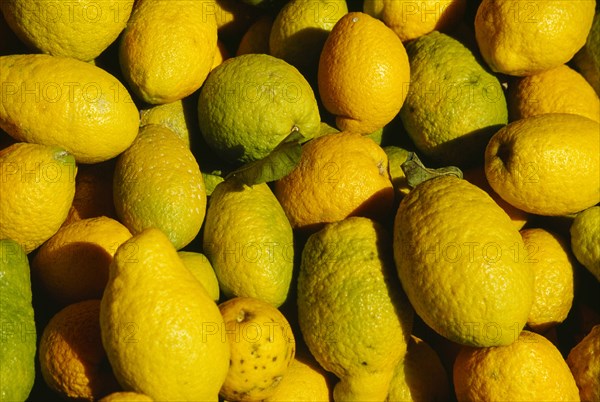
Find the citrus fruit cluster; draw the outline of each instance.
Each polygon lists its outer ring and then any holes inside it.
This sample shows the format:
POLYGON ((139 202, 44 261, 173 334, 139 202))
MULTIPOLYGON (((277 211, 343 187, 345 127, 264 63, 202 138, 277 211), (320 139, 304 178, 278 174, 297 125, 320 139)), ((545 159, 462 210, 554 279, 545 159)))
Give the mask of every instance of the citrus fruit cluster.
POLYGON ((0 402, 69 400, 110 401, 600 401, 600 14, 595 0, 76 0, 3 0, 0 5, 0 402))

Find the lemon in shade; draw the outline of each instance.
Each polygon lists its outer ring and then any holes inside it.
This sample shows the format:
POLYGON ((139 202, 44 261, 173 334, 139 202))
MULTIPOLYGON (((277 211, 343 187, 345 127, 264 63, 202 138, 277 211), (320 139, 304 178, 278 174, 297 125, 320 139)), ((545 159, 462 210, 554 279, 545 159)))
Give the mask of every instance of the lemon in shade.
POLYGON ((284 211, 269 186, 265 183, 249 186, 240 183, 236 180, 227 180, 217 185, 210 198, 203 234, 203 251, 215 270, 222 294, 226 298, 231 298, 236 296, 251 297, 267 302, 277 307, 286 302, 292 283, 292 275, 294 264, 294 242, 292 229, 284 211))
POLYGON ((600 96, 600 21, 600 13, 596 12, 592 25, 585 44, 581 50, 576 54, 572 60, 572 62, 575 67, 585 78, 595 90, 598 95, 600 96))
POLYGON ((571 247, 574 254, 578 261, 583 265, 600 281, 600 206, 593 206, 577 214, 570 228, 571 242, 571 247))
POLYGON ((241 38, 236 52, 236 56, 253 53, 258 53, 269 54, 269 42, 270 34, 273 23, 274 17, 270 15, 265 15, 256 19, 245 32, 241 38))
POLYGON ((574 294, 574 275, 576 261, 570 249, 568 241, 560 235, 541 228, 529 228, 521 230, 525 246, 524 253, 525 262, 531 265, 535 274, 534 285, 534 301, 528 319, 528 326, 536 332, 542 333, 564 321, 571 310, 574 294))
POLYGON ((551 69, 567 62, 583 47, 592 26, 596 4, 595 0, 569 1, 548 1, 540 0, 530 1, 526 0, 508 1, 483 0, 478 7, 475 18, 475 35, 482 57, 494 72, 518 76, 525 76, 551 69))
POLYGON ((218 156, 231 163, 246 163, 264 158, 289 135, 298 131, 304 139, 311 139, 319 130, 320 118, 318 107, 312 88, 296 68, 281 59, 265 54, 246 54, 228 59, 212 71, 201 90, 198 102, 198 118, 201 132, 208 145, 218 156))
POLYGON ((579 401, 579 391, 569 367, 560 352, 551 342, 541 335, 526 330, 515 336, 515 341, 506 346, 476 348, 472 347, 463 347, 455 360, 453 371, 453 380, 458 401, 488 400, 507 401, 579 401))
POLYGON ((223 302, 219 306, 225 325, 225 329, 231 349, 230 365, 225 381, 220 391, 220 396, 226 400, 247 401, 259 401, 269 397, 276 391, 283 378, 287 375, 288 369, 295 356, 296 344, 293 332, 285 316, 274 306, 258 299, 246 297, 236 297, 223 302))
POLYGON ((509 84, 508 103, 511 120, 516 120, 531 116, 547 113, 569 113, 584 116, 596 121, 600 121, 600 100, 593 88, 578 72, 565 65, 561 65, 552 69, 528 76, 515 78, 509 84))
POLYGON ((116 220, 104 216, 80 220, 63 227, 39 248, 32 262, 32 274, 34 278, 49 299, 62 306, 85 300, 101 298, 108 279, 109 266, 118 247, 132 236, 130 231, 122 224, 116 220))
POLYGON ((377 220, 383 221, 393 213, 394 191, 388 170, 388 158, 384 150, 371 139, 356 133, 346 132, 323 135, 304 144, 299 163, 290 174, 275 182, 274 192, 285 212, 293 228, 308 232, 314 232, 327 223, 338 221, 350 216, 364 216, 377 220))
POLYGON ((59 146, 74 156, 78 163, 97 163, 113 158, 130 146, 138 133, 139 113, 127 90, 119 80, 104 70, 91 64, 68 57, 39 54, 20 54, 0 57, 0 77, 4 85, 4 96, 0 110, 0 127, 17 140, 25 142, 59 146), (21 88, 29 88, 30 90, 22 92, 21 88))
POLYGON ((409 0, 366 0, 363 4, 363 11, 368 14, 381 20, 394 31, 403 42, 418 38, 418 37, 433 31, 447 31, 460 22, 464 15, 466 4, 466 0, 444 0, 440 1, 432 0, 416 2, 409 0))
POLYGON ((128 83, 139 98, 148 103, 157 104, 172 102, 183 98, 191 94, 201 86, 211 69, 217 49, 217 26, 212 2, 185 0, 170 2, 143 0, 136 2, 130 19, 120 38, 119 57, 122 72, 128 83))
POLYGON ((8 24, 21 40, 36 51, 53 55, 71 57, 85 61, 89 61, 100 55, 109 45, 115 41, 128 22, 134 2, 129 2, 114 0, 82 0, 71 3, 57 2, 46 0, 31 2, 20 0, 2 1, 1 9, 8 24))
POLYGON ((597 173, 600 169, 600 142, 598 138, 600 126, 597 122, 579 115, 558 113, 551 113, 521 119, 507 125, 494 134, 487 145, 485 153, 485 170, 487 179, 493 190, 509 203, 522 210, 533 214, 553 216, 565 215, 581 211, 600 202, 600 177, 597 173))
POLYGON ((140 126, 154 124, 161 125, 168 128, 174 132, 190 146, 191 141, 190 137, 194 137, 195 135, 199 135, 195 118, 190 119, 190 115, 195 117, 195 108, 190 101, 190 97, 185 99, 179 100, 173 102, 155 105, 140 110, 140 126))
POLYGON ((142 393, 155 400, 200 401, 217 401, 219 391, 226 377, 229 365, 230 350, 229 343, 225 342, 224 322, 217 306, 201 284, 184 265, 168 237, 158 229, 150 228, 134 236, 118 248, 110 268, 108 283, 100 304, 100 324, 102 341, 116 378, 124 390, 142 393))
POLYGON ((381 21, 361 12, 349 12, 337 21, 327 38, 320 56, 318 70, 318 87, 321 100, 327 111, 336 116, 336 125, 339 129, 365 134, 369 134, 386 125, 397 115, 405 100, 410 79, 410 68, 405 48, 396 34, 381 21))
POLYGON ((116 164, 113 181, 113 194, 116 212, 120 220, 134 235, 150 227, 155 227, 163 231, 169 238, 177 249, 181 249, 192 241, 199 232, 206 212, 206 193, 203 179, 197 162, 185 141, 168 128, 158 125, 148 125, 140 128, 140 134, 132 146, 119 156, 116 164))
POLYGON ((0 183, 0 238, 8 238, 18 242, 28 254, 38 247, 56 233, 67 217, 75 192, 75 179, 77 168, 74 157, 60 147, 18 142, 0 151, 0 165, 3 171, 0 183))
POLYGON ((519 254, 525 248, 520 233, 509 217, 485 191, 452 173, 437 174, 411 182, 422 170, 417 162, 416 167, 407 173, 407 178, 414 188, 402 199, 394 220, 394 254, 397 271, 403 287, 416 312, 427 325, 440 335, 456 343, 478 347, 505 345, 512 343, 527 321, 534 297, 534 273, 519 254))
POLYGON ((600 329, 600 325, 595 325, 591 330, 568 354, 567 361, 579 389, 579 393, 582 401, 594 401, 600 399, 600 329))
POLYGON ((298 280, 298 320, 303 337, 311 353, 323 368, 340 378, 334 387, 333 400, 380 401, 386 398, 397 365, 405 355, 413 323, 413 310, 403 292, 395 274, 392 253, 391 235, 379 223, 363 217, 351 217, 338 222, 329 224, 309 237, 303 249, 298 280))
POLYGON ((99 318, 100 310, 100 299, 92 299, 79 302, 66 306, 53 316, 44 329, 40 339, 39 358, 41 373, 45 382, 51 390, 68 399, 95 400, 120 389, 111 369, 101 339, 99 318))

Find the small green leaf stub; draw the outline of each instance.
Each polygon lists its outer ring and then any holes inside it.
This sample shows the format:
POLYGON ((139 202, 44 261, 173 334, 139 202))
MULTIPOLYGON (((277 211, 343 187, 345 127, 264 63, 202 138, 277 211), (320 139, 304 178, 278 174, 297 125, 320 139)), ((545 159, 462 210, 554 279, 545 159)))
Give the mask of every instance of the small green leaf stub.
POLYGON ((290 134, 275 147, 269 155, 259 160, 248 163, 241 167, 229 173, 224 180, 235 179, 248 186, 274 181, 280 179, 290 173, 296 166, 299 163, 302 149, 302 141, 304 137, 300 132, 298 127, 294 126, 290 134))
POLYGON ((410 152, 405 162, 402 163, 401 167, 406 176, 408 185, 412 188, 416 187, 419 184, 430 179, 441 176, 452 175, 462 179, 463 177, 462 171, 457 167, 451 166, 434 169, 425 167, 415 152, 410 152))

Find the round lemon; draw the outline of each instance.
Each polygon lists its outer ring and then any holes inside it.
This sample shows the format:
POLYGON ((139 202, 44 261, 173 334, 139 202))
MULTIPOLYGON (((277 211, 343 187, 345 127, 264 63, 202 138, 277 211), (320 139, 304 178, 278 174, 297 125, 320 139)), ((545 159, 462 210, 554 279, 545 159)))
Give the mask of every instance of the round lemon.
POLYGON ((600 206, 593 206, 577 214, 570 228, 571 242, 572 250, 578 261, 583 265, 600 281, 600 206))
POLYGON ((600 400, 600 325, 595 325, 592 329, 569 353, 566 360, 572 372, 579 389, 579 394, 582 401, 593 401, 600 400))
POLYGON ((297 353, 274 393, 264 400, 270 402, 326 402, 332 400, 332 386, 330 386, 330 380, 324 369, 309 354, 300 356, 297 353))

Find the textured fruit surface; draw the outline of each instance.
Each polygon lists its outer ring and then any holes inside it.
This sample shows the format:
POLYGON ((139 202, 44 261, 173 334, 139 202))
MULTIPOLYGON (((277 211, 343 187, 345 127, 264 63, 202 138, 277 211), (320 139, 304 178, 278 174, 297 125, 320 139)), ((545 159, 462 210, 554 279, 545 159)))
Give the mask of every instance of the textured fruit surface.
POLYGON ((186 251, 179 251, 178 254, 184 264, 200 282, 202 284, 209 295, 217 303, 220 297, 219 284, 215 273, 207 257, 202 253, 186 251))
POLYGON ((279 307, 287 299, 291 284, 294 258, 293 235, 289 222, 283 210, 267 184, 260 184, 249 187, 234 180, 227 180, 217 186, 211 196, 207 212, 203 241, 203 249, 216 273, 223 295, 228 298, 235 296, 253 297, 267 302, 279 307))
POLYGON ((0 165, 2 169, 2 178, 0 185, 0 238, 10 238, 22 245, 26 253, 31 252, 56 233, 65 220, 74 197, 77 168, 74 157, 61 148, 57 147, 26 143, 16 143, 0 151, 0 165))
POLYGON ((0 239, 0 306, 3 324, 0 333, 2 340, 0 344, 0 401, 22 401, 27 399, 33 386, 36 373, 35 360, 37 344, 36 329, 32 304, 32 294, 28 259, 24 250, 17 242, 9 239, 0 239))
POLYGON ((153 402, 153 399, 143 394, 138 393, 134 392, 121 391, 115 392, 104 397, 97 402, 153 402))
POLYGON ((567 357, 567 361, 579 389, 580 396, 582 401, 591 401, 600 400, 600 325, 595 325, 587 336, 570 351, 567 357))
POLYGON ((600 281, 600 206, 593 206, 577 214, 570 228, 571 242, 572 249, 578 261, 582 264, 600 281))
POLYGON ((419 150, 437 162, 462 165, 479 161, 486 144, 492 134, 507 122, 508 115, 505 97, 498 78, 487 71, 476 58, 473 52, 460 42, 449 36, 435 31, 410 42, 406 45, 410 64, 411 83, 406 100, 400 113, 403 125, 419 150))
POLYGON ((483 0, 477 10, 475 21, 475 35, 482 56, 493 71, 511 75, 522 76, 529 75, 556 67, 569 61, 585 43, 592 24, 596 2, 592 0, 566 1, 523 0, 509 1, 483 0))
POLYGON ((597 12, 594 18, 591 29, 589 33, 585 44, 581 50, 577 53, 573 59, 573 63, 576 68, 586 79, 595 90, 600 97, 600 13, 597 12))
POLYGON ((80 0, 71 3, 65 2, 56 2, 49 0, 39 0, 32 2, 25 0, 11 0, 1 2, 1 9, 9 25, 21 40, 35 49, 51 55, 71 57, 85 61, 89 61, 100 55, 118 36, 125 27, 132 11, 133 1, 105 0, 80 0))
POLYGON ((72 58, 37 54, 0 56, 0 78, 3 84, 3 98, 0 104, 0 127, 19 141, 59 146, 75 156, 78 163, 95 163, 110 159, 122 152, 132 143, 138 133, 139 117, 138 112, 127 90, 115 77, 98 67, 72 58))
POLYGON ((72 303, 92 299, 101 299, 108 277, 109 266, 118 247, 132 236, 130 232, 124 225, 113 219, 106 217, 98 217, 81 220, 63 227, 39 248, 32 262, 32 273, 35 282, 39 284, 49 298, 60 305, 65 306, 72 303))
POLYGON ((218 401, 218 393, 227 373, 230 353, 229 343, 223 341, 224 322, 217 306, 203 287, 185 266, 167 236, 154 227, 136 235, 119 247, 110 268, 109 280, 101 302, 100 317, 102 341, 115 376, 123 388, 145 394, 156 400, 187 400, 218 401))
POLYGON ((579 401, 579 393, 573 377, 564 359, 557 348, 543 336, 524 330, 513 343, 505 346, 480 348, 464 347, 458 355, 454 367, 453 375, 455 388, 458 401, 488 400, 507 401, 579 401))
POLYGON ((386 153, 372 140, 357 133, 342 132, 325 135, 308 142, 304 145, 299 163, 292 172, 275 183, 274 192, 286 213, 293 228, 309 231, 316 231, 325 224, 341 220, 349 216, 364 216, 384 221, 392 213, 394 193, 388 170, 388 159, 386 153))
POLYGON ((339 222, 328 224, 320 231, 310 236, 303 250, 298 281, 298 318, 303 337, 312 354, 323 367, 340 378, 334 389, 334 400, 382 400, 386 398, 395 367, 404 356, 413 321, 413 309, 408 303, 394 272, 391 237, 380 224, 364 217, 351 217, 339 222))
POLYGON ((365 134, 370 133, 384 126, 392 120, 399 111, 407 95, 406 89, 410 80, 410 69, 405 48, 395 33, 382 22, 364 13, 352 12, 343 16, 335 25, 326 40, 320 57, 318 71, 318 86, 321 99, 326 109, 336 117, 336 124, 339 129, 365 134))
POLYGON ((99 318, 100 310, 100 299, 92 299, 71 304, 55 314, 45 327, 40 340, 39 355, 41 373, 47 385, 64 398, 87 400, 95 400, 120 389, 110 366, 106 364, 106 355, 101 339, 99 318))
POLYGON ((285 138, 294 131, 298 131, 306 139, 310 139, 318 132, 320 120, 317 104, 312 88, 295 67, 280 59, 264 54, 247 54, 228 59, 212 71, 201 90, 198 102, 198 116, 201 132, 209 146, 222 158, 231 162, 248 162, 264 158, 285 138))
POLYGON ((575 213, 597 204, 600 200, 600 152, 599 132, 600 126, 597 122, 578 115, 553 113, 530 117, 513 122, 496 132, 488 144, 485 153, 485 166, 486 176, 491 187, 506 201, 518 208, 534 214, 555 216, 575 213))
POLYGON ((120 39, 119 58, 122 71, 135 93, 147 103, 156 104, 173 102, 189 95, 201 87, 212 67, 217 46, 217 26, 212 2, 185 0, 170 2, 148 0, 136 1, 133 12, 120 39))
POLYGON ((484 191, 462 179, 452 176, 442 176, 425 181, 415 187, 400 203, 394 223, 394 255, 399 277, 411 303, 424 322, 441 335, 457 343, 481 347, 486 346, 506 345, 515 341, 518 334, 525 325, 533 300, 533 271, 523 260, 524 242, 508 216, 484 191))
POLYGON ((171 130, 159 125, 148 125, 140 128, 140 133, 133 145, 119 156, 115 169, 113 187, 113 192, 115 207, 120 220, 134 235, 149 227, 156 227, 166 234, 177 249, 181 249, 192 241, 198 233, 203 222, 206 210, 206 193, 203 179, 197 162, 186 143, 171 130))
POLYGON ((293 332, 285 316, 274 306, 258 299, 247 297, 237 297, 223 302, 219 306, 225 325, 225 329, 231 350, 230 364, 228 373, 219 395, 227 400, 246 401, 258 401, 270 397, 277 389, 281 381, 287 374, 288 369, 295 356, 296 344, 293 332))
POLYGON ((274 393, 264 401, 273 402, 287 402, 291 401, 302 402, 319 402, 330 401, 332 397, 332 386, 325 370, 316 362, 312 356, 300 356, 296 355, 274 393))

